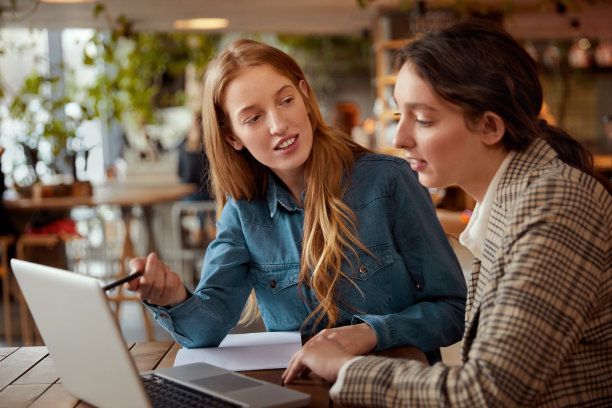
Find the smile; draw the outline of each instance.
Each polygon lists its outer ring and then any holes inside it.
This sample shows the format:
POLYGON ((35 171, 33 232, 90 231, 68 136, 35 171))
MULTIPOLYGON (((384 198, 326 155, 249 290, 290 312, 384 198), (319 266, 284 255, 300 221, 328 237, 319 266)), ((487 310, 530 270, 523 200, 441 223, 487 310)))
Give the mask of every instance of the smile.
POLYGON ((293 137, 285 141, 275 148, 278 149, 284 149, 290 146, 295 142, 296 138, 297 137, 293 137))

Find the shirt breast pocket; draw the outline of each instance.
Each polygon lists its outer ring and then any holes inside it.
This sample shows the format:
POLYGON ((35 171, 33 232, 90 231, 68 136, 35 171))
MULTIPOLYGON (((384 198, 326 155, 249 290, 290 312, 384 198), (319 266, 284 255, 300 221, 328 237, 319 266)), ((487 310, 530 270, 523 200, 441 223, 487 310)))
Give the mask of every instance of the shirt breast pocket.
POLYGON ((299 264, 263 265, 251 265, 251 274, 260 312, 268 330, 298 330, 308 313, 303 303, 298 288, 299 264))
POLYGON ((297 285, 299 274, 299 264, 275 264, 271 265, 253 264, 251 267, 251 272, 253 283, 256 288, 260 288, 266 292, 275 295, 284 290, 292 286, 297 285))
POLYGON ((356 261, 353 253, 349 256, 352 265, 347 266, 348 269, 347 274, 357 281, 366 281, 373 277, 377 272, 393 263, 393 255, 391 249, 387 245, 368 248, 371 253, 361 250, 357 250, 358 258, 356 261))

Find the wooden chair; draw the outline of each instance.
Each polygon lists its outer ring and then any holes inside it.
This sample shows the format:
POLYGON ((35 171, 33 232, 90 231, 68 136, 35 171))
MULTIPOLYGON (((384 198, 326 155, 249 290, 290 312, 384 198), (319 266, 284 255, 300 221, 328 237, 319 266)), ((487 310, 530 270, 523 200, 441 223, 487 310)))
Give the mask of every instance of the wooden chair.
POLYGON ((12 324, 11 301, 11 280, 9 262, 9 247, 14 244, 15 240, 14 236, 10 235, 2 235, 0 238, 0 257, 1 261, 0 268, 0 276, 2 283, 2 295, 4 318, 4 332, 7 346, 12 346, 12 324))
MULTIPOLYGON (((115 317, 118 324, 120 321, 120 307, 123 302, 136 302, 140 303, 144 324, 148 340, 153 342, 154 338, 153 329, 149 316, 149 312, 139 299, 132 295, 127 295, 123 290, 123 285, 121 285, 108 294, 108 301, 114 303, 115 307, 114 306, 115 317)), ((129 274, 128 265, 129 260, 135 257, 135 250, 130 236, 131 218, 126 216, 125 225, 125 234, 120 263, 118 278, 124 277, 129 274)))

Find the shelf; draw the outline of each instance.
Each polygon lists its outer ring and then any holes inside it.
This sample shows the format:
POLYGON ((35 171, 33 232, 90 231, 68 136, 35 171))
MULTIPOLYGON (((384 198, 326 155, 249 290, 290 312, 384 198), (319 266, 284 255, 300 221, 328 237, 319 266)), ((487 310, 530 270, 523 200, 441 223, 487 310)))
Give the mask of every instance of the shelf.
POLYGON ((376 51, 397 50, 401 49, 404 47, 412 41, 414 40, 410 39, 394 39, 392 40, 388 40, 382 41, 377 44, 376 45, 376 51))
POLYGON ((394 110, 384 110, 384 111, 380 113, 378 117, 380 121, 384 122, 397 121, 398 117, 394 114, 398 111, 394 110))
POLYGON ((397 75, 383 75, 377 77, 376 82, 377 86, 394 86, 397 78, 397 75))

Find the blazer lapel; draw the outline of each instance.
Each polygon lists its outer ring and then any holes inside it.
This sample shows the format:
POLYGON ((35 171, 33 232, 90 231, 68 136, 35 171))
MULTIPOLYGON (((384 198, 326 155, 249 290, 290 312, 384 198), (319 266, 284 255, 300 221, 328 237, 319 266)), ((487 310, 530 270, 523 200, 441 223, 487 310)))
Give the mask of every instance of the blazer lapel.
POLYGON ((477 319, 478 313, 479 315, 478 305, 474 305, 474 299, 481 265, 481 261, 477 258, 473 259, 471 278, 468 287, 466 302, 465 321, 465 326, 462 344, 462 358, 463 362, 466 362, 468 353, 476 333, 477 319))
POLYGON ((472 273, 468 288, 466 303, 466 315, 465 329, 462 344, 462 358, 465 362, 478 330, 479 319, 481 315, 483 302, 488 303, 494 301, 497 282, 503 275, 503 268, 499 265, 503 254, 503 241, 506 231, 508 221, 508 212, 512 207, 513 202, 530 182, 530 178, 525 174, 533 169, 535 163, 548 162, 557 156, 544 140, 536 139, 527 150, 516 155, 512 160, 501 179, 496 194, 496 198, 493 204, 483 250, 483 259, 474 258, 472 273))

